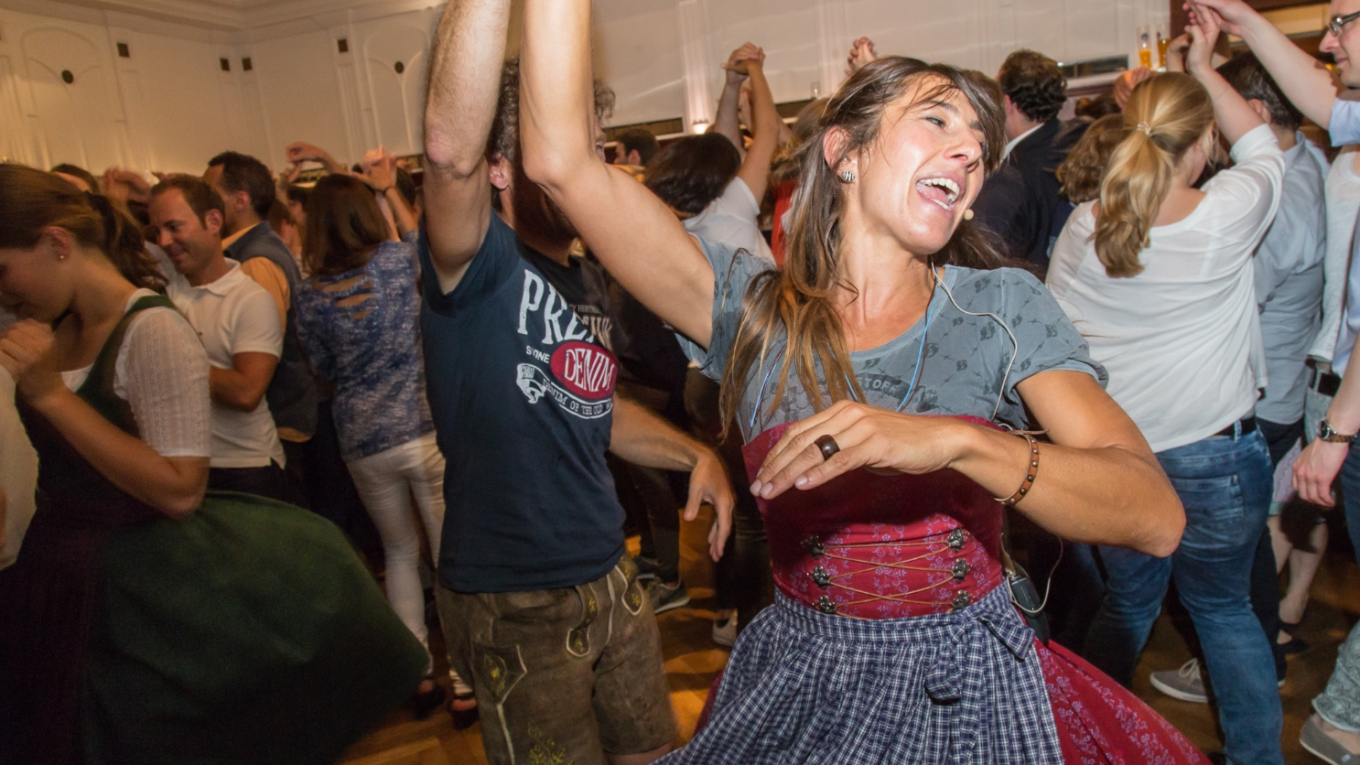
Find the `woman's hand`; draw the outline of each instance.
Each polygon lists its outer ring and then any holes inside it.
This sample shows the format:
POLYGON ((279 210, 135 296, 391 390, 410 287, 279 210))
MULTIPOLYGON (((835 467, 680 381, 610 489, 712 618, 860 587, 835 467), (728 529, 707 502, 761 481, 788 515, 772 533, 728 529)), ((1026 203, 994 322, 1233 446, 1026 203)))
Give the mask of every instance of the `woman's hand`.
POLYGON ((1292 484, 1301 499, 1328 508, 1335 506, 1335 500, 1332 490, 1333 483, 1348 455, 1351 445, 1344 443, 1334 443, 1315 439, 1303 449, 1292 468, 1292 484))
POLYGON ((50 326, 32 319, 27 319, 14 324, 0 341, 0 365, 6 369, 14 380, 21 395, 36 408, 41 408, 40 404, 53 394, 65 390, 56 359, 54 333, 50 326))
POLYGON ((847 58, 848 69, 846 74, 852 74, 867 65, 878 59, 872 40, 866 37, 861 37, 854 42, 847 58))
POLYGON ((741 85, 748 77, 747 62, 754 61, 758 64, 763 64, 765 55, 762 49, 752 43, 748 42, 732 52, 727 62, 721 66, 726 71, 727 83, 732 86, 741 85))
POLYGON ((1154 75, 1152 71, 1144 66, 1122 72, 1113 84, 1112 95, 1121 109, 1125 108, 1133 89, 1140 83, 1154 75))
POLYGON ((380 149, 366 153, 361 164, 366 171, 358 177, 371 187, 375 192, 382 193, 395 185, 396 179, 396 158, 386 153, 385 148, 380 147, 380 149))
POLYGON ((1197 13, 1192 5, 1191 23, 1187 25, 1186 31, 1190 36, 1190 43, 1185 59, 1185 65, 1187 72, 1198 78, 1206 72, 1213 70, 1212 56, 1220 31, 1216 13, 1201 11, 1197 13))
POLYGON ((861 467, 920 475, 949 467, 955 456, 954 440, 947 434, 970 426, 952 418, 912 416, 848 401, 840 401, 820 413, 791 425, 766 458, 751 487, 752 493, 768 500, 793 487, 804 490, 815 488, 842 474, 861 467), (840 450, 825 460, 815 441, 826 434, 834 438, 840 450))

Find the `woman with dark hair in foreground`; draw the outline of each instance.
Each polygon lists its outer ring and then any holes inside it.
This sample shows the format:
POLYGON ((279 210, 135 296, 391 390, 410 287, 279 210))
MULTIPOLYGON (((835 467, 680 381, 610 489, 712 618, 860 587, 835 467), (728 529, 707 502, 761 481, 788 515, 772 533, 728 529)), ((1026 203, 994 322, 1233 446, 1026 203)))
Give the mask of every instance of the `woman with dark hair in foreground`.
POLYGON ((1201 754, 1149 708, 1064 649, 1038 642, 1012 604, 1004 582, 1000 536, 1003 505, 1012 505, 1060 536, 1169 555, 1185 522, 1180 504, 1136 427, 1101 389, 1104 373, 1042 285, 1021 270, 983 270, 994 258, 967 224, 969 203, 1000 158, 1003 120, 994 87, 981 75, 904 58, 883 59, 854 74, 832 98, 804 154, 786 267, 780 272, 728 248, 690 238, 663 204, 592 156, 588 139, 590 0, 527 0, 523 53, 522 126, 526 171, 567 214, 597 256, 632 293, 691 341, 692 356, 723 383, 724 407, 742 426, 754 490, 766 516, 779 598, 739 638, 706 727, 668 762, 963 762, 1204 761, 1201 754), (1041 444, 998 427, 1028 428, 1027 407, 1052 441, 1041 444))

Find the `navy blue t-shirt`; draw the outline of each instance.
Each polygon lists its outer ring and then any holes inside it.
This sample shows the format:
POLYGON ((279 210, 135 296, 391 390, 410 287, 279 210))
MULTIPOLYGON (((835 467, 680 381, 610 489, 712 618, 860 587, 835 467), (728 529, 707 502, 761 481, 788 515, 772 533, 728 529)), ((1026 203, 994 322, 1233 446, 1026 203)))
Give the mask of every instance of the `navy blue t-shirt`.
POLYGON ((421 232, 420 251, 425 295, 421 320, 428 397, 439 444, 447 463, 444 485, 446 508, 438 572, 443 585, 460 592, 528 591, 573 586, 599 579, 614 567, 624 551, 623 516, 605 460, 612 426, 612 401, 618 369, 617 360, 597 334, 608 305, 578 306, 592 315, 588 321, 571 308, 571 301, 590 301, 591 289, 565 297, 555 283, 587 285, 594 280, 571 280, 572 271, 527 248, 508 225, 494 214, 484 241, 455 290, 442 295, 431 263, 427 238, 421 232))

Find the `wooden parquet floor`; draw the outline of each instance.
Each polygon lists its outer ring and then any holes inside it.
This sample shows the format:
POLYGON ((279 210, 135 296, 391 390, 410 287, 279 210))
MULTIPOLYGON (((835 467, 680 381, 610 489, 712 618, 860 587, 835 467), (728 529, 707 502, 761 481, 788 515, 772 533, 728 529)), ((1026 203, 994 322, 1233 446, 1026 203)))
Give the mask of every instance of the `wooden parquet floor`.
MULTIPOLYGON (((1302 625, 1302 634, 1313 648, 1289 659, 1289 675, 1281 694, 1285 715, 1283 742, 1286 763, 1302 765, 1322 762, 1302 749, 1298 742, 1299 729, 1311 713, 1311 701, 1326 685, 1340 644, 1360 616, 1360 570, 1348 548, 1329 552, 1315 580, 1311 604, 1302 625)), ((712 644, 710 634, 713 611, 712 569, 703 553, 707 522, 704 518, 682 532, 682 575, 693 598, 690 606, 659 615, 666 671, 670 683, 672 703, 679 722, 679 745, 689 739, 713 678, 727 660, 727 650, 712 644)), ((454 730, 448 715, 441 712, 424 721, 415 721, 408 712, 400 712, 352 748, 343 761, 347 765, 486 765, 478 724, 462 732, 454 730)), ((1183 640, 1165 614, 1158 621, 1137 671, 1134 691, 1207 753, 1220 750, 1222 741, 1212 710, 1206 705, 1183 702, 1162 695, 1152 688, 1147 678, 1151 671, 1178 668, 1189 656, 1183 640)))

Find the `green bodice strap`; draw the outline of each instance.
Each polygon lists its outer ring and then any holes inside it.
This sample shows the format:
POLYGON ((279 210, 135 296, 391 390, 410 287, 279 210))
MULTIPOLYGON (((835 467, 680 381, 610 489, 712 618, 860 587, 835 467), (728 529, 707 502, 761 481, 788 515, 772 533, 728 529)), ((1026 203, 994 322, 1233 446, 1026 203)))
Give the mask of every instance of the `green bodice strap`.
MULTIPOLYGON (((334 525, 304 510, 248 495, 211 492, 189 518, 175 521, 118 489, 85 461, 43 417, 19 400, 20 413, 40 459, 37 510, 16 564, 0 572, 0 765, 68 765, 74 763, 328 763, 416 689, 428 656, 393 612, 374 581, 334 525)), ((158 295, 139 299, 111 334, 77 395, 126 433, 138 434, 132 410, 113 390, 116 359, 131 318, 140 310, 172 304, 158 295)))

